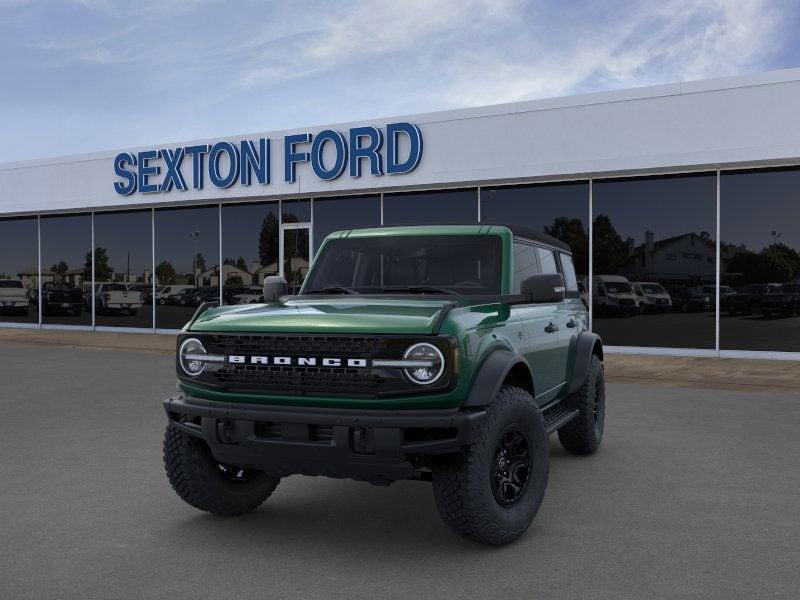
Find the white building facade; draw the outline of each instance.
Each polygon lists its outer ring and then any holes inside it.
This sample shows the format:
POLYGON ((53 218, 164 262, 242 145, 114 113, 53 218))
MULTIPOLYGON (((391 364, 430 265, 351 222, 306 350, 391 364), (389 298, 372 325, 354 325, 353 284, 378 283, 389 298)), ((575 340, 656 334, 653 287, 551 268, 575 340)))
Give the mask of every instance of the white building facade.
POLYGON ((754 75, 275 132, 261 133, 0 165, 0 326, 172 332, 190 317, 197 298, 213 295, 228 303, 271 274, 282 274, 295 286, 301 282, 323 237, 334 230, 416 223, 473 222, 526 224, 570 243, 591 304, 593 278, 605 274, 654 279, 677 298, 711 285, 742 290, 757 299, 750 314, 730 316, 724 294, 714 293, 707 309, 592 319, 592 326, 613 351, 783 358, 800 358, 800 316, 766 320, 757 312, 758 286, 774 284, 789 293, 800 275, 800 122, 795 113, 800 103, 800 69, 754 75), (66 310, 75 282, 122 282, 146 302, 135 314, 97 315, 91 298, 79 314, 66 310), (2 304, 2 288, 22 281, 29 299, 27 310, 2 304), (157 293, 166 285, 189 290, 178 299, 157 293))

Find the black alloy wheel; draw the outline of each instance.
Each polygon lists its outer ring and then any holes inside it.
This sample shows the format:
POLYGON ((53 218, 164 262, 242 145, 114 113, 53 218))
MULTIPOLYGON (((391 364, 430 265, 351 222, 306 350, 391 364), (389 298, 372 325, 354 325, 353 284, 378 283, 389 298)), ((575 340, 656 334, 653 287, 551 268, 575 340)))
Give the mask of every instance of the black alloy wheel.
POLYGON ((519 425, 511 423, 501 432, 496 446, 491 468, 491 488, 495 499, 499 505, 505 508, 514 506, 524 494, 530 478, 532 461, 530 447, 526 434, 519 425))

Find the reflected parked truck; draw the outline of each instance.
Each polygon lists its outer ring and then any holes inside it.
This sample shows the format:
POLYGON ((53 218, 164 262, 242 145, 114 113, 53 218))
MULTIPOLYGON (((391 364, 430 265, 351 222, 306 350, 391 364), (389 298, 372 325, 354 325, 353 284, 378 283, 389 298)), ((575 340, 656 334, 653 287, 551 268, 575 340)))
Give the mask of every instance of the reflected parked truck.
POLYGON ((795 317, 800 315, 800 283, 788 283, 782 285, 777 289, 763 294, 761 298, 760 309, 760 313, 766 317, 779 316, 795 317))
POLYGON ((595 310, 599 316, 610 315, 620 315, 629 316, 638 313, 638 302, 630 283, 626 277, 615 275, 598 275, 593 278, 593 285, 594 289, 593 300, 595 310))
MULTIPOLYGON (((142 305, 142 298, 140 292, 129 289, 125 284, 119 283, 109 283, 95 283, 94 289, 95 303, 95 310, 97 314, 116 314, 127 313, 130 315, 135 315, 137 311, 142 305)), ((87 293, 86 302, 87 306, 91 306, 91 294, 87 293)))
POLYGON ((19 279, 2 279, 0 282, 0 313, 6 313, 27 315, 28 311, 30 296, 29 291, 24 287, 23 282, 19 279))

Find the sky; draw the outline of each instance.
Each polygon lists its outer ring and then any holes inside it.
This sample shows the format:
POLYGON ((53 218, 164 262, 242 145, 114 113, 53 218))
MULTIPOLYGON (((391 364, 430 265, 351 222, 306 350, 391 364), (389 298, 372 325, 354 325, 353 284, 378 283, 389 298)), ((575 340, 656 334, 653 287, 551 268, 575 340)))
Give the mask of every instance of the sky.
POLYGON ((0 162, 5 162, 334 123, 707 78, 800 66, 800 4, 794 0, 721 0, 597 1, 435 0, 308 2, 185 0, 166 2, 147 0, 64 0, 58 1, 0 0, 0 162))

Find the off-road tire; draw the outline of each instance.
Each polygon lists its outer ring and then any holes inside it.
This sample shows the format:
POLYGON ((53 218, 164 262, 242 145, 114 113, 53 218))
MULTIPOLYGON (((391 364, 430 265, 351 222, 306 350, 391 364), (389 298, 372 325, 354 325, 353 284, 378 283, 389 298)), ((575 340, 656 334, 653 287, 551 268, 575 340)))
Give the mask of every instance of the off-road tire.
POLYGON ((596 452, 602 440, 604 426, 605 408, 605 384, 603 364, 597 356, 593 354, 590 360, 586 378, 581 388, 566 400, 567 405, 578 409, 579 415, 558 430, 558 437, 564 449, 573 454, 584 455, 592 454, 596 452))
POLYGON ((494 401, 487 408, 487 414, 477 441, 455 455, 442 459, 434 465, 432 479, 434 495, 439 514, 447 526, 458 535, 481 543, 500 546, 511 543, 525 533, 540 507, 547 485, 549 470, 548 437, 542 416, 529 393, 519 387, 503 386, 494 401), (501 435, 509 427, 518 427, 525 437, 531 456, 531 467, 518 501, 513 506, 503 507, 496 498, 492 489, 491 472, 501 435))
POLYGON ((182 431, 170 423, 166 429, 164 441, 164 463, 167 476, 173 489, 185 502, 198 509, 222 516, 235 516, 249 513, 258 507, 270 496, 281 479, 268 476, 262 472, 253 473, 251 478, 241 481, 234 481, 226 477, 205 442, 182 431))

